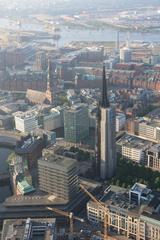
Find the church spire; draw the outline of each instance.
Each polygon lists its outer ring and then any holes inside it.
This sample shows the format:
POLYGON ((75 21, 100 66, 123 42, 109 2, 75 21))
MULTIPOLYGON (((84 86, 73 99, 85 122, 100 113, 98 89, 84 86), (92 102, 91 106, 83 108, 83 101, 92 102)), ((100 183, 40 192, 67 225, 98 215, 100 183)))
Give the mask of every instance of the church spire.
POLYGON ((103 66, 103 72, 102 87, 102 94, 101 107, 106 108, 110 106, 108 98, 108 96, 107 89, 108 91, 107 86, 106 74, 105 67, 105 63, 103 66))
POLYGON ((48 59, 48 70, 47 83, 46 98, 49 102, 51 104, 53 104, 53 82, 52 67, 51 61, 52 60, 48 59))

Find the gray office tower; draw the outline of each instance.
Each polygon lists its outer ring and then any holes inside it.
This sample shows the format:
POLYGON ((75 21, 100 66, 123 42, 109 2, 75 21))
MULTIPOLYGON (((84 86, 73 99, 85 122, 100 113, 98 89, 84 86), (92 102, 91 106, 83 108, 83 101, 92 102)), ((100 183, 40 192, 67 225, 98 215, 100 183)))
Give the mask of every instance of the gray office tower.
POLYGON ((86 138, 88 138, 89 134, 89 124, 88 107, 84 104, 77 104, 79 105, 74 105, 71 107, 67 109, 65 109, 64 114, 64 126, 65 140, 68 142, 79 143, 86 138))
POLYGON ((115 132, 115 112, 114 107, 110 106, 107 93, 107 81, 106 77, 105 66, 103 66, 102 97, 99 106, 97 120, 96 142, 96 166, 97 176, 104 180, 111 178, 114 174, 116 166, 116 153, 115 132))

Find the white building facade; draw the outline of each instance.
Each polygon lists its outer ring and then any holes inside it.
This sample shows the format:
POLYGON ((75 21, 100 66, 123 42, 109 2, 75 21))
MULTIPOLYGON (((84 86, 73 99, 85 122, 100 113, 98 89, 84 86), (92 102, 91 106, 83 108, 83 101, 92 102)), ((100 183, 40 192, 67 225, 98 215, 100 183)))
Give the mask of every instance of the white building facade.
POLYGON ((116 132, 118 132, 124 129, 125 128, 126 118, 125 114, 121 113, 117 113, 119 114, 116 114, 116 132))
POLYGON ((38 128, 38 120, 36 116, 32 113, 24 112, 17 112, 14 117, 15 123, 15 129, 23 133, 30 133, 38 128))

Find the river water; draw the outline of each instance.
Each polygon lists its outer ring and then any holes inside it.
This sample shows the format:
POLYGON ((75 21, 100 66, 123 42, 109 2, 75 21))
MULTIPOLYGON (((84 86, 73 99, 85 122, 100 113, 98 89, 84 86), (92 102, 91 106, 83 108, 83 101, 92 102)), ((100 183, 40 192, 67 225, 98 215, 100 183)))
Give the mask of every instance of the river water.
MULTIPOLYGON (((12 150, 5 148, 0 148, 0 172, 8 172, 8 170, 7 159, 9 155, 12 151, 12 150)), ((0 202, 3 202, 5 199, 6 198, 10 196, 11 195, 11 191, 10 186, 0 186, 0 202)))
MULTIPOLYGON (((68 29, 63 29, 61 33, 60 45, 64 45, 72 41, 115 41, 116 43, 117 35, 117 30, 109 28, 108 29, 100 30, 79 30, 74 29, 66 30, 68 29)), ((159 42, 160 38, 160 34, 158 33, 144 33, 136 32, 132 32, 129 34, 129 38, 132 42, 132 40, 137 40, 151 42, 159 42)), ((120 32, 120 41, 125 41, 128 37, 128 33, 126 32, 120 32)))
MULTIPOLYGON (((75 29, 70 29, 66 27, 61 27, 61 31, 60 33, 61 37, 59 41, 59 46, 63 46, 68 43, 72 41, 116 41, 117 37, 117 30, 113 28, 109 27, 104 29, 96 30, 75 29)), ((45 26, 42 24, 38 24, 32 20, 33 19, 27 21, 29 22, 24 22, 19 26, 16 21, 13 21, 6 18, 0 18, 0 29, 5 29, 18 31, 35 31, 37 32, 46 31, 45 26)), ((130 40, 136 40, 152 42, 159 42, 160 36, 160 32, 158 33, 151 33, 153 32, 148 33, 134 32, 130 32, 129 37, 130 40)), ((120 41, 125 41, 128 37, 128 32, 122 31, 120 33, 120 41)))

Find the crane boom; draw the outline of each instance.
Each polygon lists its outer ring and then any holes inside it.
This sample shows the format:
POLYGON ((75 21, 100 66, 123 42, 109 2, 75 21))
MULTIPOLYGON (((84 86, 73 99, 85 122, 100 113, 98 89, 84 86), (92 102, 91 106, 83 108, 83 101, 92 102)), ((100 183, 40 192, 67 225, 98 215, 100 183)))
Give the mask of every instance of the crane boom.
POLYGON ((68 218, 69 218, 70 222, 70 239, 72 240, 73 238, 74 229, 73 228, 73 220, 78 220, 76 221, 84 222, 84 219, 74 216, 72 212, 66 212, 62 210, 54 208, 49 207, 45 207, 49 210, 52 211, 68 218))
POLYGON ((104 206, 102 202, 96 199, 82 184, 80 184, 81 189, 96 203, 98 204, 98 207, 99 205, 102 210, 103 208, 104 214, 104 240, 108 240, 108 218, 109 214, 108 212, 108 208, 104 206))
POLYGON ((56 213, 61 214, 59 215, 65 216, 69 218, 70 217, 70 213, 64 211, 59 209, 48 207, 47 208, 47 209, 56 213))
POLYGON ((79 217, 73 215, 73 213, 67 212, 64 211, 59 209, 48 207, 47 208, 48 210, 53 211, 56 213, 61 214, 59 215, 65 216, 69 218, 71 218, 71 217, 76 220, 82 222, 84 222, 84 219, 83 218, 79 218, 79 217), (71 215, 72 213, 72 217, 71 215))
POLYGON ((80 185, 81 189, 95 202, 96 203, 103 209, 104 209, 105 212, 106 210, 106 208, 101 201, 97 200, 85 187, 81 184, 80 185))

